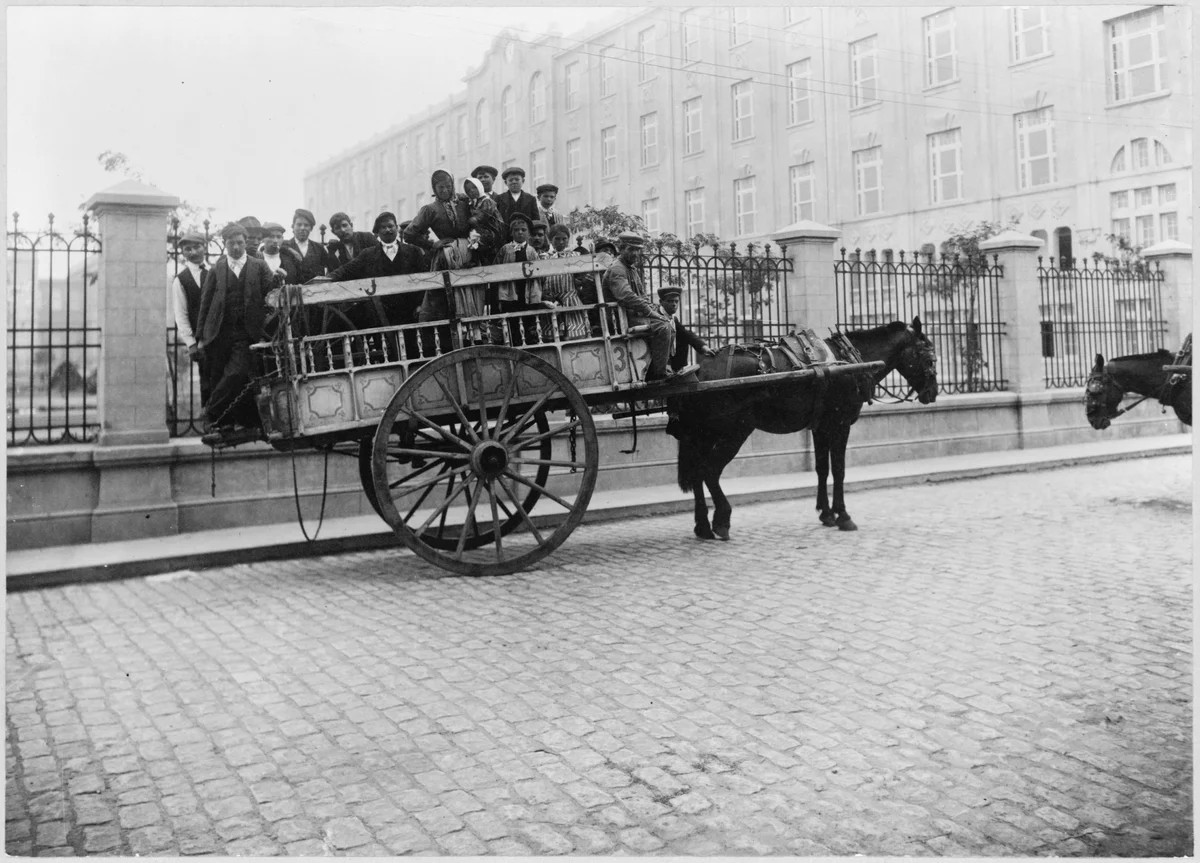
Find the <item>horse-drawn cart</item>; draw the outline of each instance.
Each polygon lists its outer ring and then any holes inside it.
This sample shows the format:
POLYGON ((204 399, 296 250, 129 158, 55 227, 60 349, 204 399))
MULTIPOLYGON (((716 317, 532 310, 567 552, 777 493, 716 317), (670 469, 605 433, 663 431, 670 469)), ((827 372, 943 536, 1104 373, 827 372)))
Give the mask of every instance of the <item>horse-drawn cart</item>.
MULTIPOLYGON (((650 356, 645 338, 628 326, 623 309, 612 303, 501 314, 459 315, 467 291, 479 297, 491 282, 559 276, 599 276, 611 260, 606 255, 569 258, 345 282, 326 282, 278 289, 267 299, 277 311, 275 337, 253 347, 262 365, 254 384, 265 439, 278 450, 310 448, 357 457, 362 488, 371 504, 407 547, 432 564, 463 575, 507 574, 531 565, 558 547, 582 520, 597 481, 599 454, 591 407, 627 404, 636 416, 667 398, 722 389, 800 383, 813 378, 873 372, 882 364, 841 361, 827 354, 802 358, 789 370, 703 384, 692 375, 649 385, 643 381, 650 356), (373 304, 395 295, 444 288, 450 309, 448 320, 305 335, 303 323, 317 306, 328 304, 373 304)), ((218 448, 233 441, 209 439, 218 448)))

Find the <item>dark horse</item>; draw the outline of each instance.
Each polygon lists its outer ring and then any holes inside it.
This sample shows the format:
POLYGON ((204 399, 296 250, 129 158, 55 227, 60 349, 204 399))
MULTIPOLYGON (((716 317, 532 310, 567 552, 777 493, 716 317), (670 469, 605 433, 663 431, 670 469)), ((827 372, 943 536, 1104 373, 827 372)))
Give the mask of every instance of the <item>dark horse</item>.
MULTIPOLYGON (((731 507, 720 486, 720 475, 755 429, 781 435, 812 428, 818 478, 817 507, 822 524, 846 530, 858 529, 845 508, 843 489, 846 450, 850 431, 875 385, 893 370, 899 370, 923 405, 935 401, 937 393, 934 347, 922 332, 920 318, 914 318, 911 326, 897 320, 885 326, 845 334, 865 362, 883 361, 885 367, 865 382, 853 374, 831 379, 823 394, 809 380, 690 396, 681 404, 678 479, 681 489, 695 495, 695 535, 702 539, 729 539, 731 507), (832 507, 828 500, 827 479, 832 460, 834 487, 832 507), (709 523, 705 486, 714 501, 713 519, 709 523)), ((734 366, 725 347, 714 357, 702 359, 699 375, 701 381, 753 375, 762 370, 753 361, 734 366)))
POLYGON ((1127 393, 1134 393, 1143 397, 1157 399, 1165 408, 1172 407, 1182 422, 1191 426, 1191 374, 1175 374, 1163 368, 1174 361, 1174 355, 1164 349, 1152 353, 1132 355, 1115 358, 1106 363, 1102 355, 1098 354, 1086 384, 1085 406, 1087 419, 1094 429, 1103 430, 1109 427, 1111 420, 1125 413, 1129 408, 1121 409, 1120 405, 1127 393))

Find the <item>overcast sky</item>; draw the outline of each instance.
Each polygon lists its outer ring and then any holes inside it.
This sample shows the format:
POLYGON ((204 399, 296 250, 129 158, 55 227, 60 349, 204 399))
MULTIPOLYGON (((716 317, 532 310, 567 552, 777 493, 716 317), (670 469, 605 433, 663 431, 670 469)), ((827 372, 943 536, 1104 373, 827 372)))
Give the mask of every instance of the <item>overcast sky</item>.
POLYGON ((23 227, 36 228, 52 210, 60 220, 78 221, 80 203, 124 177, 102 171, 96 157, 105 150, 122 151, 150 183, 197 205, 214 208, 220 220, 249 214, 289 224, 292 210, 301 204, 305 170, 464 88, 462 76, 480 63, 493 38, 507 25, 527 39, 555 29, 568 37, 593 24, 636 12, 633 7, 470 7, 438 7, 32 7, 7 8, 7 212, 21 210, 23 227))

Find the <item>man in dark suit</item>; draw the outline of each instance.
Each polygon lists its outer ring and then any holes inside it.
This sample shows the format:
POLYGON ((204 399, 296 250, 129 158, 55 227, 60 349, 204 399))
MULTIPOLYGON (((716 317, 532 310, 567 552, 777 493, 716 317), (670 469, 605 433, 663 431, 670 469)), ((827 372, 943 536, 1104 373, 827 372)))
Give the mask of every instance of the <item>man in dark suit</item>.
POLYGON ((263 234, 260 221, 255 216, 247 216, 237 221, 246 230, 246 253, 252 257, 259 257, 259 248, 263 238, 263 234))
POLYGON ((297 251, 284 246, 283 236, 285 229, 280 223, 266 222, 262 224, 263 240, 260 257, 285 284, 301 284, 300 273, 301 259, 297 251))
MULTIPOLYGON (((517 167, 510 167, 503 172, 502 177, 507 187, 507 192, 501 194, 496 202, 502 220, 506 226, 510 224, 513 215, 520 212, 527 217, 531 223, 540 220, 537 198, 522 190, 525 174, 524 169, 517 167)), ((510 233, 507 239, 511 239, 510 233)))
POLYGON ((325 275, 328 265, 326 248, 320 243, 309 239, 311 234, 316 225, 316 221, 311 211, 302 208, 295 211, 292 224, 293 238, 286 240, 283 245, 297 252, 301 258, 299 275, 300 283, 304 283, 315 277, 325 275))
POLYGON ((260 423, 252 394, 247 389, 253 370, 250 345, 265 339, 265 298, 278 279, 262 259, 249 256, 246 249, 247 233, 243 226, 235 223, 224 228, 225 253, 209 271, 203 285, 197 326, 199 350, 210 382, 210 394, 205 410, 209 427, 238 426, 257 428, 260 423))
POLYGON ((377 244, 373 234, 354 230, 352 221, 346 213, 339 212, 330 217, 330 227, 336 238, 327 245, 330 258, 325 264, 331 269, 345 265, 358 255, 377 244))
POLYGON ((707 347, 706 342, 688 328, 676 317, 682 292, 679 287, 664 287, 657 291, 660 307, 673 321, 675 330, 672 350, 668 364, 672 371, 676 372, 688 365, 690 348, 705 356, 712 356, 716 353, 707 347))
MULTIPOLYGON (((399 241, 399 231, 394 214, 385 211, 377 216, 373 227, 377 241, 374 246, 329 274, 334 282, 408 274, 423 271, 421 250, 417 246, 399 241)), ((382 320, 370 326, 404 325, 417 322, 416 311, 422 300, 423 291, 376 298, 375 310, 382 320)))

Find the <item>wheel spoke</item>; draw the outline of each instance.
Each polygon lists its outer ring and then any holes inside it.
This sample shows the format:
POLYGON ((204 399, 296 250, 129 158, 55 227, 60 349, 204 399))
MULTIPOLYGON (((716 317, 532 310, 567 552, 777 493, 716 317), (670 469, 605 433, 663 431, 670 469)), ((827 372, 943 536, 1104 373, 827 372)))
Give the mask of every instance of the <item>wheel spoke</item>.
POLYGON ((467 456, 462 452, 449 452, 401 447, 389 447, 388 451, 388 455, 404 455, 453 460, 464 460, 467 456))
POLYGON ((438 375, 432 375, 433 379, 436 381, 450 403, 455 412, 458 416, 462 425, 462 430, 471 436, 473 443, 479 443, 479 437, 475 433, 470 420, 466 416, 462 410, 458 400, 451 394, 445 384, 438 375))
POLYGON ((497 562, 503 562, 502 533, 498 513, 498 500, 493 485, 493 480, 489 479, 486 484, 487 490, 489 496, 493 530, 493 534, 496 550, 497 562))
POLYGON ((432 461, 419 468, 417 468, 400 479, 393 483, 389 483, 389 489, 393 489, 406 482, 413 479, 422 474, 427 472, 435 467, 441 466, 445 462, 437 461, 432 461))
MULTIPOLYGON (((449 468, 441 474, 430 480, 426 480, 421 483, 404 490, 403 493, 410 494, 427 486, 434 485, 439 482, 446 476, 465 472, 471 467, 467 464, 462 465, 454 468, 449 468)), ((395 489, 401 485, 404 480, 400 480, 395 483, 390 484, 388 488, 395 489)))
POLYGON ((528 449, 537 444, 564 431, 569 431, 580 426, 581 422, 578 418, 570 423, 555 427, 531 437, 523 438, 520 442, 520 450, 528 449))
POLYGON ((524 430, 535 417, 537 413, 542 407, 555 393, 559 392, 557 385, 546 392, 529 408, 518 422, 514 426, 510 426, 500 438, 501 442, 507 443, 517 434, 524 430))
POLYGON ((544 544, 543 538, 517 499, 514 491, 504 482, 502 478, 497 478, 497 483, 503 489, 515 506, 523 521, 540 546, 544 544))
POLYGON ((562 498, 554 494, 544 487, 537 484, 515 472, 508 468, 504 474, 555 501, 569 511, 573 509, 573 505, 569 503, 562 498))
MULTIPOLYGON (((428 485, 413 505, 405 516, 403 520, 406 524, 413 516, 436 486, 436 482, 428 485)), ((438 475, 438 480, 446 477, 447 472, 445 469, 438 475)))
POLYGON ((444 440, 469 452, 471 448, 466 442, 459 438, 452 435, 435 422, 419 412, 410 408, 406 408, 408 415, 418 420, 436 432, 444 440))
POLYGON ((496 433, 492 436, 493 440, 497 437, 504 424, 511 398, 515 394, 517 377, 514 362, 508 361, 509 373, 509 385, 506 391, 499 409, 494 428, 496 433))
POLYGON ((437 508, 414 533, 417 537, 421 537, 430 524, 441 515, 447 512, 452 502, 467 489, 467 485, 464 481, 452 494, 449 494, 437 508))
POLYGON ((456 548, 456 557, 461 559, 465 546, 467 535, 467 524, 475 524, 474 532, 476 537, 478 537, 478 528, 475 519, 475 510, 483 489, 483 484, 482 480, 477 480, 470 497, 467 514, 461 529, 456 548))
MULTIPOLYGON (((440 540, 444 536, 446 521, 448 514, 448 509, 444 509, 438 521, 437 536, 440 540)), ((455 477, 451 476, 447 485, 445 496, 449 497, 455 486, 455 477)), ((464 487, 468 483, 465 478, 462 483, 464 487)))
POLYGON ((486 429, 487 421, 488 403, 484 391, 484 385, 482 371, 482 365, 477 359, 474 364, 474 375, 479 403, 479 416, 482 424, 481 433, 485 427, 486 429))

